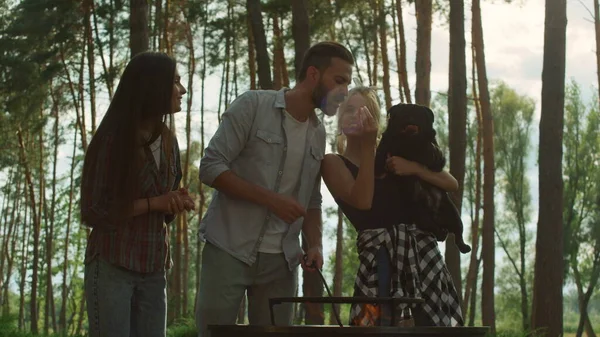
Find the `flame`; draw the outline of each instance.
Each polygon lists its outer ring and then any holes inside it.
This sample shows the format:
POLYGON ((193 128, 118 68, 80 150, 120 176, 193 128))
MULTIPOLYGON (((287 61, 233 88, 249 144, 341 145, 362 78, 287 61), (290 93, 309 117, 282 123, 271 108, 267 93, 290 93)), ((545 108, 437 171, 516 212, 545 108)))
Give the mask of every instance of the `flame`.
POLYGON ((358 326, 375 326, 379 325, 379 321, 381 314, 381 307, 377 305, 371 304, 365 304, 361 306, 361 310, 359 314, 353 318, 353 325, 358 326))

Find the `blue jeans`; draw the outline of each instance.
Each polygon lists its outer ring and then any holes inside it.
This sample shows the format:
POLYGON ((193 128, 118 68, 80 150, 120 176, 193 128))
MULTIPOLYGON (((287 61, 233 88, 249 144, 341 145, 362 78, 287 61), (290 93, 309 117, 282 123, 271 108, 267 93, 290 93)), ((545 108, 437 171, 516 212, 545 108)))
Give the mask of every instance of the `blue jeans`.
POLYGON ((99 258, 96 258, 85 266, 85 289, 90 337, 166 337, 166 275, 165 271, 153 273, 138 273, 111 264, 99 258))
MULTIPOLYGON (((377 263, 378 285, 378 297, 391 297, 391 261, 388 253, 386 248, 382 246, 377 253, 377 263)), ((391 322, 391 306, 388 304, 381 304, 381 313, 379 325, 382 326, 389 326, 391 322)))

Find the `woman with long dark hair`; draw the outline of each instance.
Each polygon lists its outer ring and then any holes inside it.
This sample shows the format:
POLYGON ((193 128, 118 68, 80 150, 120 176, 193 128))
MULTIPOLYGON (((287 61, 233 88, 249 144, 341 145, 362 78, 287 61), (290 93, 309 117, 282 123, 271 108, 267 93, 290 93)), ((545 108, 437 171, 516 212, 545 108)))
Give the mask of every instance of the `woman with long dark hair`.
POLYGON ((171 267, 168 225, 177 214, 194 208, 194 202, 185 189, 178 189, 181 178, 180 158, 178 144, 173 130, 167 125, 172 125, 173 114, 181 110, 181 98, 187 92, 181 84, 175 61, 164 53, 144 52, 132 58, 126 67, 110 105, 91 141, 85 157, 81 185, 81 217, 84 224, 92 229, 88 238, 85 260, 85 286, 90 336, 166 336, 166 270, 171 267))

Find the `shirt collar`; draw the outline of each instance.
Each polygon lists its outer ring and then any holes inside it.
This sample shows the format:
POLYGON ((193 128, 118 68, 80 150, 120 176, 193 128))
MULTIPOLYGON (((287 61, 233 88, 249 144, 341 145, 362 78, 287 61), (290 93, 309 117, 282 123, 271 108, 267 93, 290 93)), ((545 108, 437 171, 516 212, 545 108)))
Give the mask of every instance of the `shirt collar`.
MULTIPOLYGON (((283 87, 277 92, 275 100, 274 107, 277 108, 281 109, 282 115, 285 108, 286 110, 285 93, 287 91, 291 89, 287 88, 288 87, 283 87)), ((309 117, 309 118, 312 122, 312 123, 315 127, 320 125, 321 121, 316 114, 314 110, 309 117)))

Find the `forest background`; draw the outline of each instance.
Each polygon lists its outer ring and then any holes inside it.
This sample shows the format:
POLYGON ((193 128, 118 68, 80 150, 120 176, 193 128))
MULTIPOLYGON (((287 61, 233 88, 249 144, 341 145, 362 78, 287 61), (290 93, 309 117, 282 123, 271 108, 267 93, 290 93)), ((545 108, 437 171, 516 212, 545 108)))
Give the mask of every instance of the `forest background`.
MULTIPOLYGON (((461 295, 467 325, 488 325, 496 335, 524 336, 533 332, 545 335, 596 336, 600 314, 600 157, 599 114, 600 17, 598 0, 465 0, 79 0, 0 0, 0 134, 0 268, 0 336, 85 335, 87 323, 82 286, 85 242, 88 231, 78 220, 79 180, 85 150, 112 97, 120 75, 130 56, 144 50, 164 51, 175 57, 187 92, 183 111, 176 116, 177 134, 183 154, 184 183, 198 196, 196 212, 179 217, 171 227, 174 267, 168 274, 169 336, 194 336, 193 316, 198 277, 202 264, 196 230, 213 191, 198 182, 198 163, 228 104, 244 90, 293 87, 300 57, 313 42, 335 40, 347 45, 357 58, 353 83, 378 86, 383 107, 407 101, 433 107, 440 142, 449 160, 447 169, 459 180, 462 189, 452 197, 461 208, 465 229, 464 237, 473 246, 472 254, 460 255, 452 243, 440 245, 461 295)), ((327 189, 323 185, 325 274, 335 296, 351 296, 356 267, 355 231, 339 211, 327 189)), ((330 306, 297 306, 295 324, 332 324, 330 306)), ((315 274, 300 275, 299 295, 323 295, 323 285, 315 274)), ((336 118, 324 118, 330 136, 328 153, 335 149, 336 118)), ((240 308, 239 323, 247 322, 245 303, 240 308)), ((341 306, 345 318, 349 308, 341 306)))

